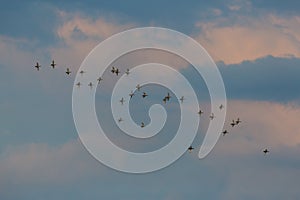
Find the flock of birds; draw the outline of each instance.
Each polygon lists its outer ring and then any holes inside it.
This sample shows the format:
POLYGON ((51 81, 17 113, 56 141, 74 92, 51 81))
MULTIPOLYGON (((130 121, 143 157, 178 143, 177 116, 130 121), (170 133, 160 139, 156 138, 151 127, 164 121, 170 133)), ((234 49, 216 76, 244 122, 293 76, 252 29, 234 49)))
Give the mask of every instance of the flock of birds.
MULTIPOLYGON (((235 120, 232 120, 230 124, 231 127, 234 127, 238 125, 242 122, 239 117, 235 120)), ((112 67, 111 69, 111 73, 116 75, 118 76, 121 72, 117 67, 112 67)), ((162 99, 163 103, 167 103, 170 99, 171 98, 170 93, 166 93, 168 94, 162 99)), ((49 67, 55 68, 57 64, 56 64, 54 60, 53 59, 49 67)), ((37 62, 35 66, 34 67, 39 71, 41 67, 41 65, 37 62)), ((71 73, 70 68, 66 68, 65 74, 70 75, 71 73)), ((215 117, 214 113, 211 113, 209 117, 210 120, 213 120, 215 117)), ((222 131, 223 136, 227 135, 229 133, 227 129, 223 130, 225 131, 222 131)), ((136 94, 132 90, 129 95, 130 99, 136 94)), ((193 148, 195 147, 191 146, 187 149, 190 153, 195 149, 193 148)), ((265 154, 269 154, 269 151, 266 147, 262 152, 265 154)), ((149 95, 145 92, 142 93, 142 98, 145 98, 149 95)), ((124 97, 123 96, 119 102, 123 105, 125 101, 124 97)), ((138 84, 136 88, 138 92, 143 87, 138 84)), ((100 76, 97 80, 98 84, 104 79, 100 76)), ((126 76, 130 74, 130 70, 128 68, 125 72, 126 76)), ((180 100, 182 104, 185 99, 184 96, 181 96, 180 100)), ((82 85, 81 82, 75 83, 78 88, 82 85)), ((200 117, 204 112, 200 109, 198 113, 200 117)), ((145 123, 143 122, 142 121, 140 127, 143 128, 145 127, 145 123)), ((220 104, 219 108, 221 111, 224 107, 224 105, 220 104)), ((93 83, 91 82, 87 85, 92 88, 93 87, 93 83)), ((119 117, 118 121, 119 123, 123 121, 123 119, 119 117)), ((79 73, 82 75, 86 72, 82 70, 79 73)))

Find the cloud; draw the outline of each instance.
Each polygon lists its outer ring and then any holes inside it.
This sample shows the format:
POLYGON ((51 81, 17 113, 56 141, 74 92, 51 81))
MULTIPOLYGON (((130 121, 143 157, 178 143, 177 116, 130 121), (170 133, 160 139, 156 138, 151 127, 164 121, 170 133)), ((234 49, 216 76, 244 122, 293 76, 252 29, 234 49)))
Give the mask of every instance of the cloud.
POLYGON ((226 18, 218 19, 208 22, 199 22, 195 25, 201 30, 199 35, 195 36, 195 39, 201 43, 205 47, 215 60, 224 62, 227 64, 239 63, 246 60, 252 60, 269 55, 277 57, 285 57, 289 55, 300 57, 300 20, 299 16, 285 17, 269 14, 258 17, 248 17, 240 15, 236 16, 233 14, 226 18))

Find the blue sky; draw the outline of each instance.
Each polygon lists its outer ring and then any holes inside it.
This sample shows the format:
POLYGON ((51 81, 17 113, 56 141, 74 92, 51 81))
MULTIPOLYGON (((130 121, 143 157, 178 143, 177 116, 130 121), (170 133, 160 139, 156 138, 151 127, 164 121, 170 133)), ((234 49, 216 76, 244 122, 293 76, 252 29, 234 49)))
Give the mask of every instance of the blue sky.
MULTIPOLYGON (((0 76, 0 199, 14 200, 19 199, 104 199, 282 199, 299 199, 300 154, 300 128, 298 122, 300 115, 300 77, 300 28, 299 3, 292 1, 272 1, 240 0, 218 1, 129 1, 54 1, 45 2, 29 0, 20 2, 10 1, 3 1, 0 10, 0 76), (115 33, 132 28, 144 26, 160 26, 177 30, 190 36, 202 44, 215 61, 223 77, 228 99, 228 106, 225 128, 230 130, 229 134, 221 138, 211 153, 203 160, 197 159, 197 152, 203 139, 209 120, 205 118, 200 124, 200 129, 194 143, 195 151, 185 154, 177 161, 165 169, 152 173, 137 175, 118 172, 107 167, 98 162, 88 153, 80 142, 72 117, 72 94, 74 75, 85 57, 97 44, 115 33), (230 129, 229 122, 238 117, 242 119, 241 125, 235 129, 230 129), (58 69, 52 70, 48 66, 53 57, 58 64, 58 69), (42 65, 42 69, 38 73, 33 67, 38 60, 42 65), (67 66, 73 71, 68 78, 64 72, 67 66), (262 151, 265 147, 271 150, 270 154, 265 156, 262 151)), ((166 108, 171 117, 160 135, 152 140, 133 146, 138 143, 123 136, 114 124, 106 123, 111 119, 99 89, 96 98, 97 113, 111 133, 112 140, 122 146, 131 145, 129 149, 144 151, 162 146, 170 139, 179 119, 175 100, 174 105, 166 108)), ((208 92, 202 78, 195 73, 194 69, 183 61, 168 55, 149 53, 144 55, 129 55, 117 62, 124 67, 151 61, 154 54, 155 60, 172 65, 189 79, 203 106, 209 112, 208 92)), ((139 105, 132 109, 133 117, 137 121, 142 118, 147 123, 147 107, 158 99, 155 98, 166 91, 161 87, 144 105, 139 105)), ((110 80, 103 92, 111 87, 115 80, 110 80)), ((153 90, 156 86, 149 86, 149 90, 153 90)), ((139 103, 134 101, 132 105, 139 103)))

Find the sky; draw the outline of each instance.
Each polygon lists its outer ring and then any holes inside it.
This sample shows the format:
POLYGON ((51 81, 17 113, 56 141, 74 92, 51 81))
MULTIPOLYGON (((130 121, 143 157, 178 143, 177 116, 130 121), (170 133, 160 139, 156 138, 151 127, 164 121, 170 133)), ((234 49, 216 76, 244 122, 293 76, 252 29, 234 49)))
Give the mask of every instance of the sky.
MULTIPOLYGON (((0 199, 10 200, 23 199, 63 200, 70 199, 159 199, 163 200, 200 199, 221 199, 225 200, 246 199, 299 199, 300 171, 300 127, 299 123, 300 113, 300 4, 296 1, 267 1, 251 0, 205 1, 193 0, 189 1, 167 0, 140 1, 136 0, 122 1, 41 1, 31 0, 18 2, 2 0, 0 10, 0 159, 0 199), (72 107, 72 91, 76 73, 84 59, 95 46, 112 35, 128 29, 147 26, 156 26, 177 30, 193 38, 203 46, 214 60, 223 78, 227 97, 227 113, 225 127, 230 132, 225 136, 221 136, 213 150, 206 158, 199 160, 197 155, 209 122, 208 116, 210 105, 207 88, 203 80, 186 61, 168 53, 148 50, 131 53, 114 62, 124 71, 127 67, 154 61, 173 66, 189 80, 205 112, 193 145, 196 149, 191 153, 184 153, 182 157, 171 165, 161 170, 144 174, 130 174, 117 171, 102 164, 93 158, 81 143, 73 120, 72 107), (231 128, 229 123, 238 117, 243 121, 239 126, 231 128), (58 67, 52 71, 49 65, 54 58, 58 67), (33 67, 38 61, 43 67, 38 71, 33 67), (70 77, 64 73, 67 67, 72 71, 70 77), (271 152, 265 156, 262 151, 267 147, 271 152)), ((109 133, 108 137, 115 143, 129 150, 142 152, 162 147, 172 138, 180 120, 179 102, 174 99, 165 106, 168 114, 166 125, 160 134, 146 141, 140 141, 124 136, 112 121, 112 115, 107 105, 108 97, 117 79, 108 71, 104 76, 103 86, 97 89, 96 98, 96 107, 98 119, 109 133)), ((142 103, 134 98, 130 106, 132 117, 138 125, 141 121, 149 123, 148 108, 169 90, 156 85, 144 86, 151 95, 142 103)))

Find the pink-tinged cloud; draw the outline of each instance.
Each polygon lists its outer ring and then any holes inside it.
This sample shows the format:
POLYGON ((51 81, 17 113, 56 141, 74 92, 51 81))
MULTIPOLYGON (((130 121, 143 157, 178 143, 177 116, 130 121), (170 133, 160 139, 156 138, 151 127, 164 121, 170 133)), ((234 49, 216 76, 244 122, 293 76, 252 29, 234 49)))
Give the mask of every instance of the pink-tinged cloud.
POLYGON ((239 16, 235 18, 232 22, 227 19, 220 19, 210 22, 199 22, 195 25, 201 29, 200 34, 194 38, 201 43, 205 47, 215 60, 219 61, 223 61, 227 64, 239 63, 246 60, 252 60, 269 55, 277 57, 293 56, 300 57, 300 16, 286 17, 281 17, 274 15, 266 15, 260 18, 239 16))

